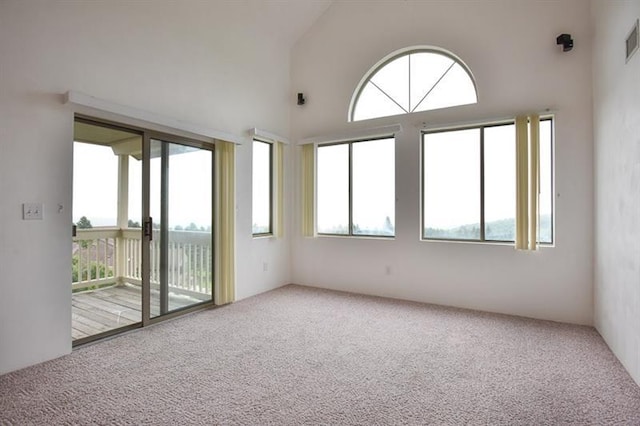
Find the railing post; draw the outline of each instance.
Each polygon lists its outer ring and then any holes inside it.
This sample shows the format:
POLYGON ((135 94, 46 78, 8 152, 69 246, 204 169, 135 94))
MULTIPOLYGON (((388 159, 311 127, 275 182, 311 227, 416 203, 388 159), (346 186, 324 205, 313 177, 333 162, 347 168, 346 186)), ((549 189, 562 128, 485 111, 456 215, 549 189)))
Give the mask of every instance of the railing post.
POLYGON ((123 237, 123 230, 122 228, 118 230, 117 238, 116 236, 115 241, 115 253, 114 260, 115 258, 114 272, 117 284, 118 285, 124 284, 126 273, 126 251, 124 246, 126 241, 123 237))
POLYGON ((117 284, 124 284, 126 275, 126 251, 124 247, 125 240, 123 234, 124 229, 128 229, 128 198, 129 176, 129 154, 120 154, 118 157, 118 186, 117 225, 119 229, 115 243, 115 260, 114 271, 117 284))

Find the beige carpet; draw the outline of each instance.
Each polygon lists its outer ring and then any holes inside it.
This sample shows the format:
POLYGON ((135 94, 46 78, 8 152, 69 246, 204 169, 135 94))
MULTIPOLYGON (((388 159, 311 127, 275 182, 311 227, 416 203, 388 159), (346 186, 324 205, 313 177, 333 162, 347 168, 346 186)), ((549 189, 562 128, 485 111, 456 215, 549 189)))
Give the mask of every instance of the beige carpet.
POLYGON ((76 350, 71 355, 0 377, 0 425, 94 424, 119 425, 245 424, 250 425, 325 424, 480 424, 537 425, 640 424, 640 391, 593 328, 589 328, 292 286, 286 287, 218 309, 202 312, 76 350))

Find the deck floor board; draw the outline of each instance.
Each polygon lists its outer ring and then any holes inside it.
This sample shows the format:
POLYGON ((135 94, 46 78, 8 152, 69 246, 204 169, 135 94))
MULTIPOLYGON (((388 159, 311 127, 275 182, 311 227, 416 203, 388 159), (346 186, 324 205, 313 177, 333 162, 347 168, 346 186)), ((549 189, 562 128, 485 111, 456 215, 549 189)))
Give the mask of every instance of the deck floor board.
MULTIPOLYGON (((73 340, 75 340, 129 325, 141 322, 141 292, 140 287, 128 284, 121 286, 115 286, 96 290, 74 293, 72 295, 72 328, 71 332, 73 340)), ((170 311, 200 302, 199 300, 182 296, 174 296, 170 293, 169 302, 170 311)), ((157 316, 159 311, 157 294, 152 294, 151 313, 153 317, 157 316)))
POLYGON ((86 294, 81 298, 77 298, 77 302, 82 304, 80 306, 82 311, 90 311, 110 317, 117 322, 121 318, 125 318, 133 322, 138 322, 141 320, 140 309, 132 309, 121 305, 112 301, 106 300, 91 294, 86 294))
POLYGON ((72 303, 73 308, 75 308, 74 314, 79 314, 81 310, 83 314, 81 315, 106 325, 108 325, 114 328, 140 321, 140 314, 133 313, 130 318, 120 315, 114 315, 114 313, 103 309, 101 307, 94 304, 83 302, 85 301, 74 300, 72 303))

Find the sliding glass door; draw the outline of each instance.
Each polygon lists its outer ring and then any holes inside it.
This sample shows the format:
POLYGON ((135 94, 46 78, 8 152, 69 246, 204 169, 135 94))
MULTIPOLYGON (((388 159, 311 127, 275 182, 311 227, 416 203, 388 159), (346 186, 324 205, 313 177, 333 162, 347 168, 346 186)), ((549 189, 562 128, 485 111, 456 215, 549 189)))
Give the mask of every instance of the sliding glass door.
POLYGON ((162 138, 146 137, 145 149, 148 153, 145 172, 147 196, 145 210, 145 238, 147 242, 144 258, 148 268, 148 287, 144 290, 148 295, 148 318, 151 319, 202 304, 212 302, 214 273, 213 268, 213 178, 214 156, 213 149, 162 138))
POLYGON ((193 140, 155 133, 146 129, 125 127, 115 123, 105 123, 85 117, 76 117, 74 123, 74 157, 72 253, 72 332, 74 346, 161 320, 165 316, 172 316, 200 305, 213 304, 214 261, 213 244, 214 147, 193 140))

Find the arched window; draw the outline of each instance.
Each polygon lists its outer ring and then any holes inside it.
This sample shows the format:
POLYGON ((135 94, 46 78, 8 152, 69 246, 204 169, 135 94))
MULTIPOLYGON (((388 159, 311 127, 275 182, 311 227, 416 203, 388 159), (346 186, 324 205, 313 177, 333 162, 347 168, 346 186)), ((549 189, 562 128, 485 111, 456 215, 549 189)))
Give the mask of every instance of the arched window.
POLYGON ((477 102, 477 94, 474 80, 469 69, 461 60, 451 53, 438 48, 418 48, 414 47, 395 52, 384 58, 364 76, 353 95, 349 112, 349 121, 355 121, 475 103, 477 102))

